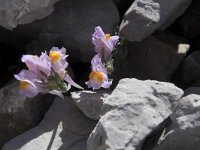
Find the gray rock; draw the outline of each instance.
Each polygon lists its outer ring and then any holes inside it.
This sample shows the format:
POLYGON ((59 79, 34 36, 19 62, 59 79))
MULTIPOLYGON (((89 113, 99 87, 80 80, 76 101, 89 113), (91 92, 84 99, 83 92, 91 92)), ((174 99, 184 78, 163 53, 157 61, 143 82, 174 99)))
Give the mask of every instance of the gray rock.
POLYGON ((189 46, 187 41, 170 33, 164 32, 158 32, 152 36, 150 36, 141 42, 134 42, 130 43, 128 47, 129 51, 127 57, 122 60, 116 64, 115 71, 113 74, 114 84, 112 85, 115 85, 120 79, 125 78, 136 78, 144 80, 149 79, 153 80, 166 81, 170 81, 170 79, 172 75, 178 67, 184 58, 190 46, 189 46))
POLYGON ((92 35, 96 26, 101 26, 103 30, 107 33, 113 34, 116 26, 119 22, 119 14, 117 9, 112 0, 89 0, 85 1, 75 0, 64 0, 59 2, 55 6, 55 11, 49 16, 41 20, 36 21, 28 25, 21 26, 12 32, 9 32, 4 30, 0 30, 1 35, 0 40, 4 42, 8 42, 9 41, 8 45, 16 45, 21 49, 25 47, 29 50, 42 52, 40 51, 49 50, 53 46, 65 47, 67 49, 67 53, 71 56, 68 58, 74 61, 79 61, 90 62, 95 53, 94 49, 94 45, 92 43, 92 35))
POLYGON ((184 89, 185 89, 193 84, 195 84, 195 86, 199 86, 200 84, 199 82, 200 78, 200 51, 196 51, 192 53, 187 57, 186 57, 182 63, 177 69, 175 73, 173 74, 172 79, 173 83, 174 83, 178 86, 184 89))
POLYGON ((144 39, 158 29, 164 29, 169 26, 172 22, 182 14, 190 4, 192 0, 170 0, 166 1, 160 0, 135 0, 132 5, 127 11, 124 17, 120 26, 120 31, 119 31, 121 35, 130 41, 140 41, 144 39))
POLYGON ((44 1, 36 0, 27 0, 23 1, 17 0, 0 0, 0 25, 4 27, 5 28, 10 29, 10 30, 16 27, 20 24, 25 24, 30 23, 38 19, 41 19, 47 16, 53 12, 54 11, 53 4, 60 0, 42 0, 44 1))
POLYGON ((86 150, 86 145, 87 139, 90 133, 93 129, 96 123, 96 122, 86 118, 76 106, 73 101, 70 97, 65 97, 65 99, 56 98, 44 118, 38 126, 24 133, 13 139, 3 146, 3 150, 12 150, 16 149, 25 150, 46 150, 44 149, 55 150, 59 149, 62 150, 86 150))
POLYGON ((87 145, 88 150, 102 150, 109 149, 132 150, 139 150, 142 148, 143 140, 162 122, 170 115, 180 99, 183 94, 182 90, 174 86, 173 84, 155 81, 150 80, 142 81, 132 78, 134 79, 125 79, 121 80, 116 88, 111 95, 106 98, 103 107, 102 116, 97 125, 91 134, 88 140, 87 145))
POLYGON ((40 95, 32 99, 19 95, 18 81, 13 83, 8 85, 0 90, 0 142, 0 147, 6 142, 12 138, 31 128, 32 128, 37 125, 44 115, 53 100, 53 96, 49 95, 40 95))
POLYGON ((156 150, 199 150, 200 144, 200 134, 199 136, 200 128, 200 87, 195 87, 197 88, 191 87, 193 88, 189 88, 186 92, 186 96, 184 96, 181 100, 174 113, 170 116, 171 120, 171 123, 167 126, 163 132, 162 136, 161 136, 157 146, 153 149, 156 150))
POLYGON ((78 107, 87 117, 95 120, 99 120, 101 112, 104 99, 110 94, 110 91, 102 90, 98 91, 85 91, 73 92, 71 93, 72 97, 72 98, 78 107))

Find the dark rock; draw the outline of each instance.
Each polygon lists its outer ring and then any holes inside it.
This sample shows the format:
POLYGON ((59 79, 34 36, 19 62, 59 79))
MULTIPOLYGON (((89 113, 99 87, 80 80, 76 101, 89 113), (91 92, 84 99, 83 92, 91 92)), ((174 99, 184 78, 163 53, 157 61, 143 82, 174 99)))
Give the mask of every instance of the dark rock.
POLYGON ((166 1, 160 0, 135 0, 124 16, 123 20, 120 26, 120 30, 119 31, 122 36, 130 41, 140 41, 144 39, 150 35, 155 31, 158 29, 164 29, 167 27, 183 13, 190 4, 192 0, 170 0, 166 1))
POLYGON ((198 85, 200 85, 198 81, 199 79, 200 81, 200 51, 196 51, 194 52, 184 59, 184 60, 173 75, 172 78, 172 82, 176 84, 178 86, 184 89, 185 89, 193 84, 198 85))
POLYGON ((55 150, 86 150, 87 139, 89 135, 95 126, 96 122, 86 118, 76 106, 73 101, 70 97, 65 97, 65 99, 56 98, 44 118, 38 126, 24 133, 13 139, 6 144, 4 146, 2 150, 12 150, 16 149, 25 150, 30 150, 34 149, 39 150, 44 150, 48 149, 55 150))
MULTIPOLYGON (((119 80, 123 78, 132 78, 132 77, 144 80, 147 79, 157 80, 162 81, 170 81, 171 76, 175 71, 184 58, 185 55, 189 48, 187 41, 183 39, 172 34, 167 33, 163 32, 158 32, 160 33, 157 33, 152 36, 150 36, 141 42, 134 42, 130 43, 128 48, 129 50, 127 57, 116 64, 115 71, 113 72, 113 76, 114 82, 113 86, 116 85, 119 80)), ((118 59, 115 60, 118 61, 118 59)))
POLYGON ((1 89, 0 90, 0 142, 0 147, 6 142, 12 138, 31 128, 32 128, 37 125, 42 118, 44 114, 45 113, 52 102, 53 98, 51 95, 40 95, 32 99, 27 98, 18 94, 18 84, 19 83, 15 82, 1 89))

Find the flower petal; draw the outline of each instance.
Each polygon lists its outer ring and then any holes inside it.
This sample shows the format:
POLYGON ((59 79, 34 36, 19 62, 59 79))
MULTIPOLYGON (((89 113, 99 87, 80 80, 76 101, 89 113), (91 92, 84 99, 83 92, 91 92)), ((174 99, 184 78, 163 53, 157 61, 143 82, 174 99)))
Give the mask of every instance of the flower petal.
POLYGON ((83 89, 80 85, 76 84, 68 74, 67 73, 64 79, 66 81, 73 86, 80 89, 83 89))

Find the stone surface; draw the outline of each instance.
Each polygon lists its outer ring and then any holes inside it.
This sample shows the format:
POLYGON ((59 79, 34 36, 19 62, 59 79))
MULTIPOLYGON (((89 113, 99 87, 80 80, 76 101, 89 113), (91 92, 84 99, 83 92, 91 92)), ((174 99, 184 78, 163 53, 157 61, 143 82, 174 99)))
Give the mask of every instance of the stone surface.
POLYGON ((32 128, 37 125, 44 115, 48 108, 52 102, 53 98, 51 95, 40 95, 32 99, 29 99, 25 97, 18 94, 18 82, 14 82, 1 89, 0 90, 0 147, 6 142, 12 138, 31 128, 32 128))
POLYGON ((172 22, 182 14, 190 4, 192 0, 170 0, 166 1, 160 0, 135 0, 131 6, 127 11, 124 16, 122 22, 120 26, 120 34, 124 37, 130 41, 140 41, 144 39, 158 29, 164 29, 169 26, 172 22))
POLYGON ((23 1, 17 0, 0 0, 0 25, 8 29, 12 29, 16 27, 20 24, 25 24, 30 23, 38 19, 41 19, 47 16, 53 12, 54 11, 53 4, 60 0, 42 0, 44 1, 36 0, 27 0, 23 1))
POLYGON ((102 90, 98 91, 83 91, 73 92, 71 93, 72 97, 72 98, 78 107, 87 117, 95 120, 99 120, 101 112, 104 99, 109 95, 110 95, 111 92, 107 90, 102 90))
POLYGON ((181 100, 174 113, 170 116, 171 120, 171 123, 167 126, 163 132, 162 136, 161 136, 157 146, 153 149, 156 150, 199 150, 200 144, 200 134, 199 136, 200 128, 200 88, 198 87, 193 87, 186 90, 186 96, 184 96, 181 100))
POLYGON ((91 134, 88 140, 87 145, 88 150, 99 150, 110 149, 133 150, 139 150, 142 148, 143 140, 161 123, 170 115, 180 99, 183 94, 182 90, 174 86, 173 84, 155 81, 150 80, 142 81, 133 78, 133 79, 121 79, 118 85, 111 95, 106 98, 103 107, 102 116, 97 125, 91 134))
POLYGON ((174 83, 178 86, 184 89, 185 89, 193 84, 200 85, 199 81, 200 79, 200 51, 196 51, 192 53, 187 57, 186 57, 182 63, 178 68, 174 74, 173 73, 172 79, 173 83, 174 83), (198 83, 195 83, 196 82, 198 83))
POLYGON ((70 97, 65 97, 65 99, 56 98, 44 118, 38 126, 24 133, 13 139, 3 146, 2 150, 12 150, 16 149, 25 150, 46 150, 44 149, 53 150, 86 150, 86 145, 87 139, 90 133, 93 129, 96 123, 96 122, 89 119, 85 117, 82 113, 76 106, 73 101, 70 97))
POLYGON ((126 58, 120 62, 117 63, 113 74, 114 84, 112 85, 116 85, 120 79, 125 78, 136 78, 144 80, 149 79, 163 81, 170 81, 171 76, 175 71, 184 58, 189 48, 187 41, 170 33, 164 32, 158 32, 152 36, 150 36, 141 42, 134 42, 130 43, 128 47, 129 51, 126 58))
POLYGON ((200 28, 199 30, 200 22, 200 15, 199 17, 200 11, 200 1, 198 0, 193 0, 193 1, 191 5, 184 14, 181 18, 179 22, 180 26, 185 37, 192 39, 197 38, 200 36, 200 28))
POLYGON ((75 61, 80 61, 89 62, 95 53, 94 49, 94 45, 92 43, 92 35, 96 26, 101 26, 103 30, 107 33, 113 34, 116 26, 119 22, 119 14, 117 8, 111 0, 89 0, 85 1, 75 0, 64 0, 59 2, 55 6, 55 11, 49 16, 41 20, 36 21, 28 25, 20 26, 11 32, 4 30, 0 30, 1 35, 0 40, 4 42, 8 42, 9 40, 9 45, 15 45, 21 49, 26 48, 34 53, 46 50, 48 50, 53 46, 65 47, 67 49, 67 53, 70 55, 69 59, 73 59, 75 61))

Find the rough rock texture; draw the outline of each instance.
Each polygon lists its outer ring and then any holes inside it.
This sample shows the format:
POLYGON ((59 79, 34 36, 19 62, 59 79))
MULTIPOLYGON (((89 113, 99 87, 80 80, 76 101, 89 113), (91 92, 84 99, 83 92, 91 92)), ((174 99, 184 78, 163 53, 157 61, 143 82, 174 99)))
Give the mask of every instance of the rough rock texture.
POLYGON ((99 121, 97 125, 91 134, 88 140, 87 145, 88 150, 100 150, 109 149, 132 150, 139 150, 142 148, 143 140, 162 122, 170 115, 183 94, 182 90, 174 86, 173 84, 155 81, 150 80, 142 81, 132 78, 134 79, 125 79, 121 80, 116 88, 111 95, 106 98, 103 105, 103 109, 102 113, 104 114, 99 121))
POLYGON ((190 4, 192 0, 170 0, 166 1, 160 0, 135 0, 124 16, 123 20, 120 26, 120 34, 124 37, 130 41, 140 41, 142 40, 151 34, 156 30, 160 28, 160 29, 164 29, 169 26, 172 22, 182 14, 190 4))
POLYGON ((81 111, 88 117, 95 120, 99 120, 100 118, 101 111, 102 109, 103 101, 110 93, 110 91, 102 90, 98 91, 86 91, 72 92, 72 98, 81 111))
POLYGON ((101 26, 106 33, 113 34, 116 26, 119 22, 119 14, 117 9, 112 0, 89 0, 85 1, 75 0, 65 0, 58 2, 55 6, 55 11, 50 16, 45 18, 41 20, 36 21, 28 25, 21 26, 12 32, 0 30, 1 35, 0 40, 4 42, 9 42, 10 45, 14 45, 19 46, 22 50, 28 43, 27 50, 40 51, 49 50, 53 46, 65 47, 67 49, 67 53, 70 55, 69 59, 73 58, 73 60, 80 61, 89 62, 95 53, 94 51, 94 47, 91 40, 94 29, 97 26, 101 26))
POLYGON ((23 0, 25 1, 17 0, 0 0, 0 25, 4 27, 4 28, 11 29, 15 28, 18 24, 25 24, 30 23, 38 19, 44 18, 45 17, 52 13, 54 11, 53 4, 60 0, 23 0))
POLYGON ((3 146, 2 150, 13 150, 17 149, 24 150, 47 150, 45 149, 54 150, 86 150, 86 145, 87 139, 89 135, 95 126, 96 122, 86 118, 76 106, 73 101, 70 97, 65 97, 65 99, 56 98, 44 118, 38 126, 24 133, 13 139, 3 146))
POLYGON ((189 46, 185 40, 172 34, 163 32, 159 32, 159 33, 154 34, 154 36, 150 36, 146 39, 141 42, 133 42, 129 44, 129 52, 126 58, 117 64, 115 68, 115 72, 113 73, 114 85, 120 80, 118 79, 126 78, 126 77, 130 78, 135 77, 133 78, 143 79, 141 80, 149 79, 163 81, 170 81, 171 76, 175 71, 179 65, 182 61, 185 55, 189 48, 189 46))
POLYGON ((171 123, 167 126, 163 132, 162 136, 161 136, 159 141, 157 147, 154 148, 154 150, 199 150, 200 144, 200 134, 199 136, 200 128, 200 88, 198 87, 193 87, 186 90, 186 96, 182 98, 174 113, 170 116, 171 120, 171 123))
POLYGON ((199 29, 200 23, 200 15, 199 17, 200 11, 200 1, 198 0, 193 0, 192 4, 191 5, 184 14, 180 20, 180 26, 185 37, 189 38, 191 39, 196 38, 200 36, 200 27, 199 29))
POLYGON ((37 125, 52 102, 53 98, 50 94, 45 96, 40 95, 36 97, 33 99, 29 99, 25 97, 18 94, 18 82, 15 82, 1 89, 0 90, 0 147, 6 142, 12 138, 33 127, 37 125))
POLYGON ((172 77, 172 81, 178 86, 184 89, 192 85, 192 84, 199 85, 200 85, 199 81, 200 79, 200 51, 195 51, 197 52, 194 52, 187 57, 186 57, 182 63, 178 68, 172 77))

